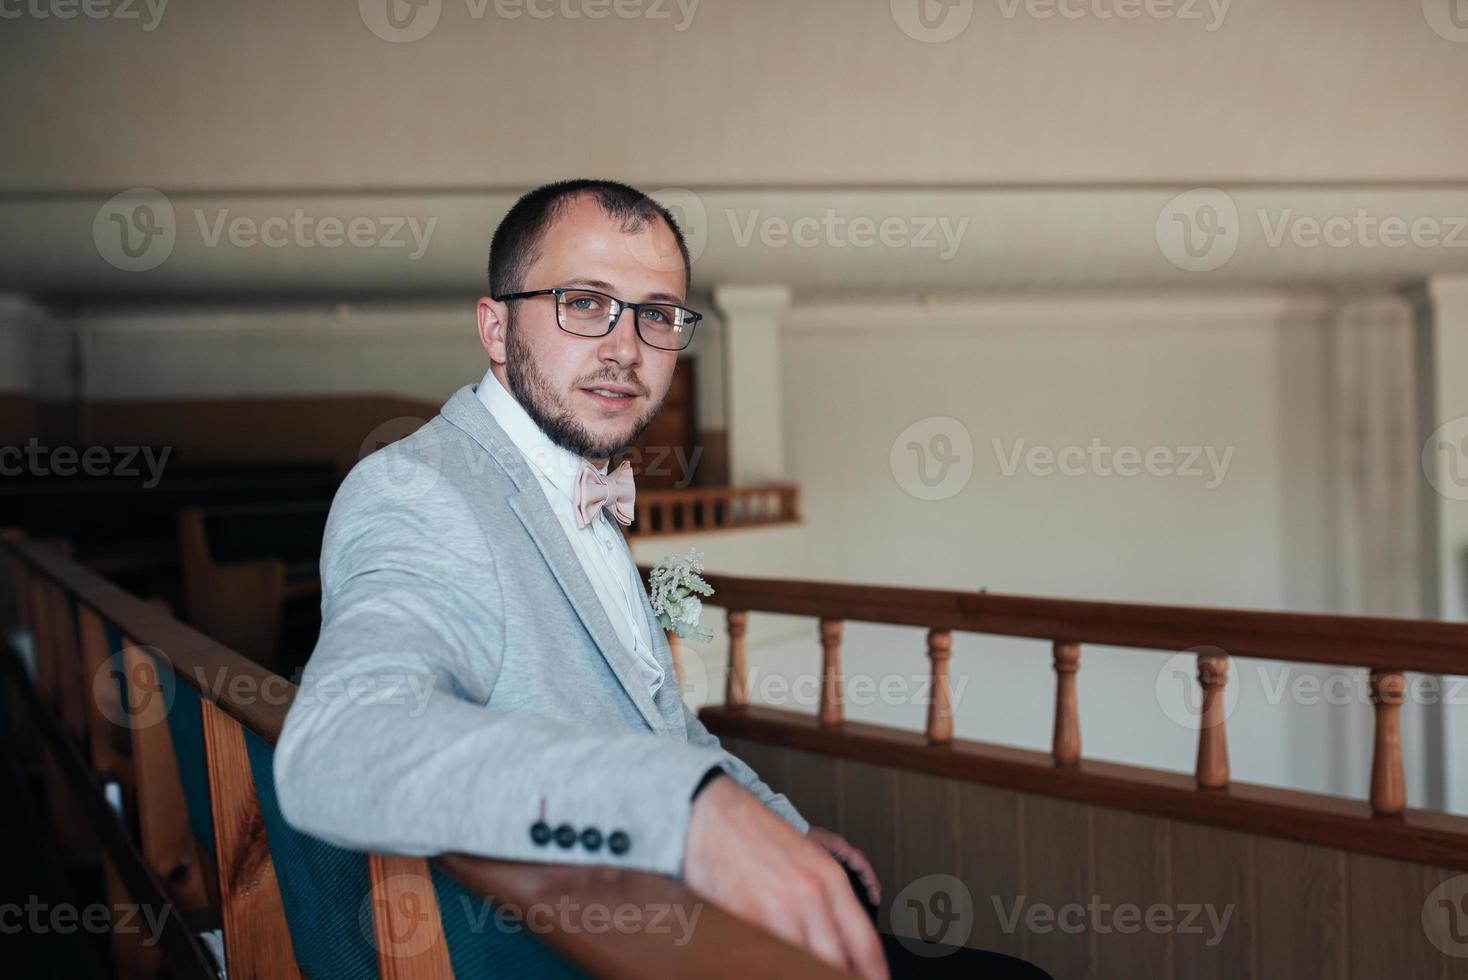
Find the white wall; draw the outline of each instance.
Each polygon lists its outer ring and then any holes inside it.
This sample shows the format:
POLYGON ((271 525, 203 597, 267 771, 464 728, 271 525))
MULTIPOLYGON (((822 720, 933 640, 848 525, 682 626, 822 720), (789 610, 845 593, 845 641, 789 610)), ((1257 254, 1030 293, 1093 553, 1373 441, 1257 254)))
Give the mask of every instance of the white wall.
MULTIPOLYGON (((1057 596, 1267 609, 1337 611, 1343 571, 1332 540, 1339 488, 1333 467, 1329 335, 1336 298, 1325 294, 1276 292, 1217 296, 1138 295, 1061 299, 991 298, 942 304, 797 303, 786 317, 783 354, 789 477, 801 485, 806 524, 799 530, 647 541, 637 546, 640 561, 697 544, 719 571, 1057 596), (1009 476, 1001 459, 1019 441, 1057 449, 1098 439, 1112 447, 1209 447, 1232 456, 1221 482, 1175 476, 1036 475, 1021 467, 1009 476), (971 477, 937 488, 953 492, 943 500, 921 500, 903 488, 915 484, 906 441, 929 445, 940 431, 971 439, 971 477)), ((1240 697, 1228 722, 1234 779, 1364 796, 1368 783, 1371 712, 1361 672, 1233 660, 1231 689, 1240 697), (1353 681, 1344 706, 1327 703, 1310 685, 1337 672, 1353 681)), ((1185 771, 1194 764, 1195 728, 1181 698, 1194 687, 1192 656, 1085 647, 1079 679, 1084 751, 1088 756, 1185 771)), ((961 635, 955 637, 956 733, 962 736, 1048 750, 1054 686, 1048 643, 961 635)), ((920 729, 925 719, 927 664, 922 630, 848 624, 842 658, 846 675, 897 685, 898 697, 848 705, 848 718, 920 729)), ((819 655, 814 621, 754 616, 749 654, 756 700, 814 706, 819 655)), ((723 639, 694 654, 713 700, 723 695, 723 639)), ((1408 705, 1407 759, 1424 758, 1408 705)), ((1425 774, 1408 763, 1410 796, 1421 802, 1425 774)))

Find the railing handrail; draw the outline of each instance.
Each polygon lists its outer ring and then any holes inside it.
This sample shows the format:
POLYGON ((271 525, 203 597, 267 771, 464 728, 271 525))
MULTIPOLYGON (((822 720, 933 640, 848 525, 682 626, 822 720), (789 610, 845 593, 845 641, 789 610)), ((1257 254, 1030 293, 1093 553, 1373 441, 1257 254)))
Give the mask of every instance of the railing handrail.
POLYGON ((1211 645, 1236 656, 1433 673, 1468 674, 1468 624, 1427 620, 1033 597, 997 593, 709 574, 704 575, 715 591, 704 603, 731 610, 774 613, 965 632, 1179 652, 1211 645))

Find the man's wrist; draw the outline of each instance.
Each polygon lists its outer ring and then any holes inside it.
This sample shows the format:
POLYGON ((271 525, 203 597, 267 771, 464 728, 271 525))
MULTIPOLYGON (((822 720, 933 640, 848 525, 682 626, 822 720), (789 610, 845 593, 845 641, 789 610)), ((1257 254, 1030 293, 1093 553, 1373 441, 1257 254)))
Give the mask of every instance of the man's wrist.
POLYGON ((722 767, 717 765, 710 768, 703 776, 691 795, 690 802, 696 801, 700 794, 712 783, 720 777, 727 775, 722 767))

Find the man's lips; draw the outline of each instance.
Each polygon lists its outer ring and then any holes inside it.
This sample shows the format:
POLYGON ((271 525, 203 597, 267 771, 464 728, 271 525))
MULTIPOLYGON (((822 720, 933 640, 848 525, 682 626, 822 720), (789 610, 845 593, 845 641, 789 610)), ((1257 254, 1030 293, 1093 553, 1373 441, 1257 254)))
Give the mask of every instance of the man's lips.
POLYGON ((641 392, 626 385, 612 384, 600 384, 580 388, 598 407, 610 411, 618 411, 634 404, 641 392))

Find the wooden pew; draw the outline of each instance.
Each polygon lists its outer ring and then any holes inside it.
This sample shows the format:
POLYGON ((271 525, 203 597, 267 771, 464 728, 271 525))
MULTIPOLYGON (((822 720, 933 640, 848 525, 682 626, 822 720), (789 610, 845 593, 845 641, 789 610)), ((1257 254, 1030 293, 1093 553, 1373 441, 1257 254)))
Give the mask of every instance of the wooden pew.
MULTIPOLYGON (((127 677, 139 690, 120 704, 122 723, 135 731, 169 727, 156 719, 190 705, 198 708, 205 752, 219 914, 231 978, 288 978, 302 975, 296 944, 310 939, 292 934, 281 885, 289 868, 277 868, 271 835, 273 786, 256 782, 261 760, 272 751, 296 688, 290 682, 124 591, 52 550, 12 535, 0 541, 8 576, 46 583, 77 603, 94 660, 98 623, 126 639, 131 667, 151 666, 127 677)), ((436 897, 461 892, 497 908, 642 908, 684 906, 699 911, 698 927, 686 936, 648 929, 598 929, 549 917, 535 931, 537 954, 597 977, 636 978, 680 975, 721 978, 756 976, 834 977, 841 974, 712 905, 672 879, 628 870, 503 862, 464 855, 444 855, 434 860, 364 855, 369 899, 363 906, 380 976, 394 978, 453 977, 453 932, 436 897)), ((37 726, 83 805, 88 824, 100 839, 118 884, 137 902, 176 903, 194 887, 194 863, 180 806, 148 807, 157 779, 179 778, 178 747, 156 737, 130 740, 142 846, 106 804, 95 765, 118 766, 109 738, 94 740, 103 747, 89 766, 58 719, 59 705, 45 702, 10 650, 2 658, 11 682, 24 690, 37 726)), ((116 959, 122 976, 213 976, 207 953, 182 916, 171 918, 153 959, 121 943, 116 959)), ((67 655, 67 648, 47 638, 36 653, 49 661, 67 655)), ((105 717, 111 703, 87 697, 105 717)))
POLYGON ((319 626, 320 585, 317 570, 322 535, 330 505, 327 501, 184 508, 179 514, 178 539, 186 618, 196 628, 263 665, 285 673, 301 664, 319 626), (289 613, 291 629, 283 630, 289 613))

